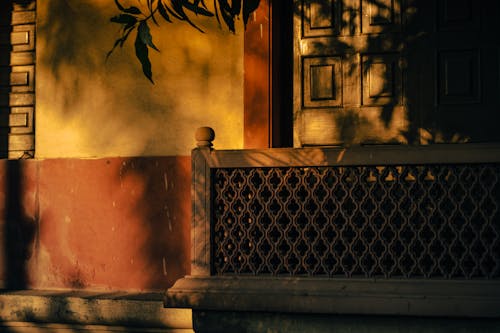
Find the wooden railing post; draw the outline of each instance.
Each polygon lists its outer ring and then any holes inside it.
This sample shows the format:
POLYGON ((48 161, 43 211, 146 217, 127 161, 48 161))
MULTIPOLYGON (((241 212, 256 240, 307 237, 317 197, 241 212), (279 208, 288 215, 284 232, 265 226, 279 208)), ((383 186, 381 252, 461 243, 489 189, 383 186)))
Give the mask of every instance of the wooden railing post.
POLYGON ((210 158, 212 143, 215 137, 215 133, 213 129, 209 127, 199 127, 194 135, 197 142, 197 148, 192 150, 192 223, 191 239, 192 243, 191 264, 191 276, 210 276, 210 214, 210 170, 207 159, 210 158))

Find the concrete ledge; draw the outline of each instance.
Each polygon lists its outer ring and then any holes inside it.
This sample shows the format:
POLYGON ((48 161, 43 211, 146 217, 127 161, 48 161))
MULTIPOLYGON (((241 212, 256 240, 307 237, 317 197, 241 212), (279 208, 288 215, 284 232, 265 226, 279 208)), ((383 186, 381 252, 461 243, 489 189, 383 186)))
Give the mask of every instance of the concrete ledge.
POLYGON ((181 330, 183 332, 192 332, 192 321, 191 310, 185 309, 165 309, 162 302, 163 294, 159 293, 129 293, 121 292, 105 293, 73 291, 22 290, 24 291, 0 291, 0 325, 10 322, 84 325, 99 325, 103 326, 169 329, 181 330))
POLYGON ((137 328, 117 326, 91 325, 61 324, 28 323, 26 322, 0 322, 0 332, 15 333, 52 333, 56 332, 65 333, 86 332, 84 331, 103 333, 107 332, 128 333, 191 333, 194 331, 190 329, 179 329, 157 328, 137 328))
POLYGON ((470 333, 500 333, 500 320, 493 319, 436 318, 389 316, 332 315, 324 314, 304 314, 248 312, 193 311, 194 328, 197 333, 218 333, 222 332, 247 333, 346 333, 470 333))
POLYGON ((268 277, 199 277, 191 276, 179 280, 166 292, 165 307, 190 308, 194 310, 232 311, 254 311, 284 313, 387 315, 410 316, 489 318, 500 319, 500 281, 485 280, 475 281, 470 280, 458 281, 445 280, 331 279, 304 278, 268 277))

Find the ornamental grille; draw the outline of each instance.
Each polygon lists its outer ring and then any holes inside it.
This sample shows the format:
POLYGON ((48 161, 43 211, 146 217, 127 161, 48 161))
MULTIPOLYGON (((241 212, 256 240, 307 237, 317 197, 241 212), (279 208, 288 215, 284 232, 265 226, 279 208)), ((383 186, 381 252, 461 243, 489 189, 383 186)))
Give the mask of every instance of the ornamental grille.
POLYGON ((499 279, 500 273, 500 164, 472 165, 360 166, 336 167, 238 168, 212 169, 212 176, 214 200, 212 204, 212 272, 217 275, 251 275, 328 277, 458 279, 499 279))

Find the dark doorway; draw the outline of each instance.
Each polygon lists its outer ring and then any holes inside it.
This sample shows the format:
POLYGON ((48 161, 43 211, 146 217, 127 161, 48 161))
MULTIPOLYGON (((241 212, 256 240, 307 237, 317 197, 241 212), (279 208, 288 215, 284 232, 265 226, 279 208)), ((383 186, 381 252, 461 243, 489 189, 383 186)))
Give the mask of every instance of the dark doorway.
POLYGON ((272 116, 271 120, 272 124, 272 147, 293 147, 293 101, 293 3, 290 1, 281 1, 277 0, 272 2, 272 49, 271 53, 272 61, 272 116))

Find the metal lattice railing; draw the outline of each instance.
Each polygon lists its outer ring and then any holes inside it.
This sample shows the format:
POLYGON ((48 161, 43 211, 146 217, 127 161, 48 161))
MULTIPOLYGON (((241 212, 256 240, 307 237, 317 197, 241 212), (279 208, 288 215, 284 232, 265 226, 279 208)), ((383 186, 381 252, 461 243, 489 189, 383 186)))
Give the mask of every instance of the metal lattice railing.
POLYGON ((358 166, 213 168, 211 172, 213 197, 212 206, 212 270, 215 275, 277 275, 323 277, 459 279, 500 279, 500 164, 485 164, 458 164, 358 166))
POLYGON ((215 132, 206 126, 196 131, 197 148, 192 151, 192 187, 191 272, 166 291, 165 304, 169 307, 187 307, 195 310, 338 314, 500 318, 500 144, 470 144, 415 146, 372 146, 229 150, 211 150, 215 132))
POLYGON ((233 150, 215 150, 211 148, 215 133, 211 128, 203 127, 196 131, 197 148, 192 151, 192 185, 191 274, 179 280, 166 292, 165 303, 168 307, 185 307, 197 310, 338 314, 500 318, 500 144, 458 144, 454 145, 321 147, 233 150))

